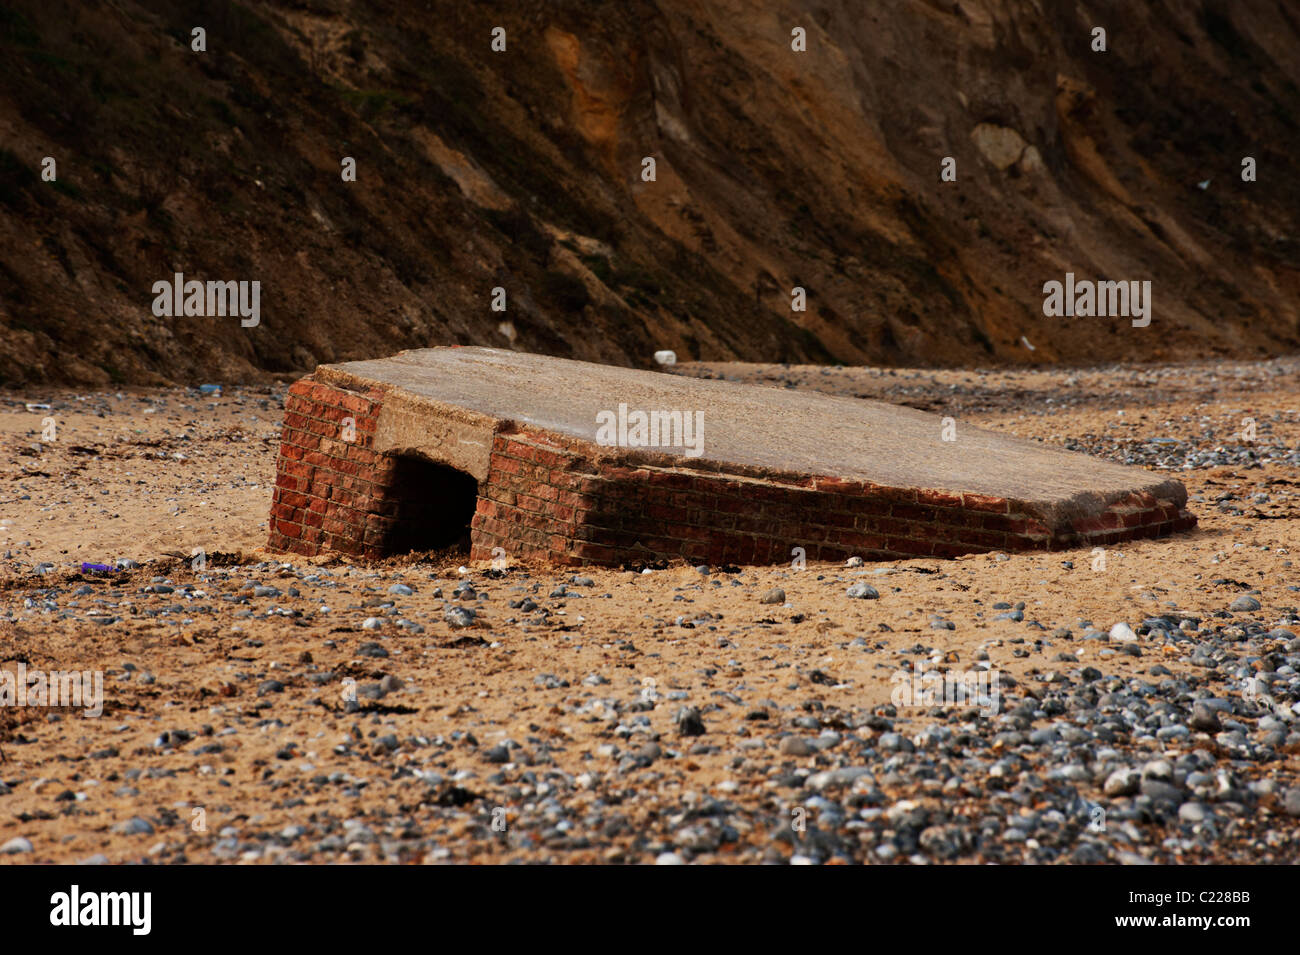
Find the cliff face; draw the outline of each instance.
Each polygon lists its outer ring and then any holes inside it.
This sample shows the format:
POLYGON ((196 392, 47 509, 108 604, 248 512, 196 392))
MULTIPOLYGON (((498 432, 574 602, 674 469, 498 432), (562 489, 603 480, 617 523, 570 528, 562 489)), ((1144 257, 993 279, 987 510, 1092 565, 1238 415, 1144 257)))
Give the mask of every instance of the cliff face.
POLYGON ((604 362, 646 364, 655 348, 674 348, 682 358, 932 364, 1103 361, 1284 353, 1300 344, 1300 271, 1294 263, 1300 199, 1300 12, 1284 0, 1151 0, 1143 4, 1062 0, 821 0, 421 3, 344 0, 233 4, 125 0, 115 3, 18 0, 0 11, 0 384, 245 379, 429 344, 491 344, 604 362), (1080 279, 1151 280, 1152 324, 1139 329, 1123 318, 1045 318, 1042 285, 1070 271, 1080 279), (235 318, 155 317, 152 286, 178 272, 197 280, 261 281, 261 324, 247 329, 235 318), (791 311, 792 287, 806 289, 807 311, 791 311), (492 288, 506 289, 507 312, 491 310, 492 288), (206 53, 191 50, 193 27, 206 29, 206 53), (1258 181, 1242 181, 1242 158, 1255 159, 1258 181), (940 181, 943 158, 955 159, 956 182, 940 181), (356 159, 356 182, 342 181, 342 158, 356 159), (806 31, 806 53, 790 49, 793 28, 806 31), (1093 28, 1106 29, 1107 52, 1093 52, 1093 28), (56 181, 41 179, 43 157, 56 159, 56 181), (505 28, 506 51, 491 49, 495 26, 505 28), (655 159, 655 182, 642 180, 644 158, 655 159))

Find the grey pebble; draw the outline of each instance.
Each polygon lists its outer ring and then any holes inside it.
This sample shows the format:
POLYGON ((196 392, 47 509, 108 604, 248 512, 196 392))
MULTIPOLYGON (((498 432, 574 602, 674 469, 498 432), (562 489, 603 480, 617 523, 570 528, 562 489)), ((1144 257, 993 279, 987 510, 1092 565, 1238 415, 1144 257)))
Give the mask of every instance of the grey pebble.
POLYGON ((681 707, 677 712, 674 718, 675 723, 681 736, 687 737, 703 735, 706 731, 700 712, 696 707, 681 707))
POLYGON ((815 746, 806 738, 794 736, 786 736, 780 741, 779 749, 782 754, 799 757, 811 756, 817 751, 815 746))
POLYGON ((1188 723, 1191 729, 1208 733, 1218 733, 1222 728, 1219 716, 1215 709, 1210 708, 1203 703, 1197 702, 1193 707, 1192 714, 1188 723))
POLYGON ((444 621, 454 628, 464 628, 473 625, 475 618, 475 613, 472 609, 458 606, 448 609, 444 614, 444 621))
POLYGON ((152 835, 155 831, 154 827, 147 819, 137 816, 125 821, 115 824, 112 828, 113 832, 125 835, 152 835))

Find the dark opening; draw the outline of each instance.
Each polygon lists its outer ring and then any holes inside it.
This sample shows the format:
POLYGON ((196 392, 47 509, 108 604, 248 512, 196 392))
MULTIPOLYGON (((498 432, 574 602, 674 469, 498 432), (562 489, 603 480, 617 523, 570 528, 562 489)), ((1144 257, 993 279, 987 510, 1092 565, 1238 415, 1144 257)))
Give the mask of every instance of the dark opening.
POLYGON ((452 549, 468 553, 470 546, 470 524, 477 505, 477 482, 472 476, 450 467, 413 457, 398 456, 389 494, 398 501, 395 525, 389 535, 385 549, 391 554, 452 549))

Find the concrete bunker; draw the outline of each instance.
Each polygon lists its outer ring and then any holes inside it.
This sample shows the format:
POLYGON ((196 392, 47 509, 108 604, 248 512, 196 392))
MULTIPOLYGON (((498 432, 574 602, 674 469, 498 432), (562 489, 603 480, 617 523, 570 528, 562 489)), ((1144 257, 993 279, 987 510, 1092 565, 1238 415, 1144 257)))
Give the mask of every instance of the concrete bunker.
POLYGON ((488 560, 498 555, 572 565, 615 565, 676 558, 702 564, 761 564, 808 560, 943 558, 979 552, 1087 548, 1170 534, 1195 527, 1184 486, 1177 479, 965 425, 950 442, 939 416, 879 402, 692 378, 493 349, 452 347, 408 351, 386 359, 323 366, 289 388, 267 546, 304 555, 334 553, 367 559, 461 543, 469 514, 470 560, 488 560), (598 435, 599 422, 624 405, 638 409, 678 409, 707 419, 699 452, 609 444, 598 435))

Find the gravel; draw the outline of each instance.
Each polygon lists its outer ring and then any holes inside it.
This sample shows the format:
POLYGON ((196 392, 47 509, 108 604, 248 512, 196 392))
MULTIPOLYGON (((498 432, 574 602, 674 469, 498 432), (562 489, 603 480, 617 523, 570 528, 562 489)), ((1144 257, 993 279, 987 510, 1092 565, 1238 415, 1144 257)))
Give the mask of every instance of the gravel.
MULTIPOLYGON (((1206 550, 1203 579, 1181 578, 1179 588, 1129 573, 1119 555, 1094 579, 1088 552, 1048 555, 902 561, 895 566, 811 562, 798 577, 798 611, 776 612, 795 573, 788 568, 657 568, 649 575, 512 570, 494 577, 414 560, 373 567, 271 560, 190 571, 100 555, 124 575, 91 579, 53 562, 38 579, 23 552, 3 566, 22 583, 0 593, 0 613, 39 653, 41 634, 63 629, 103 655, 106 686, 120 705, 95 722, 69 718, 25 722, 20 754, 60 753, 26 776, 3 765, 0 806, 19 831, 0 851, 96 864, 145 861, 331 863, 487 861, 1052 864, 1259 863, 1293 861, 1300 808, 1300 653, 1294 572, 1278 552, 1272 578, 1235 567, 1256 526, 1232 511, 1278 516, 1299 503, 1285 482, 1266 486, 1255 465, 1285 464, 1297 451, 1278 442, 1236 447, 1218 423, 1189 420, 1173 445, 1112 433, 1061 438, 1121 462, 1184 469, 1235 466, 1255 488, 1210 490, 1194 510, 1221 513, 1233 532, 1206 550), (930 706, 891 700, 888 676, 914 667, 958 674, 987 666, 1008 679, 991 709, 969 701, 930 706), (1068 611, 1052 612, 1042 592, 1009 590, 1010 573, 1029 566, 1067 595, 1068 611), (603 591, 636 601, 629 611, 602 616, 603 591), (190 829, 201 797, 212 832, 190 829), (508 720, 491 715, 492 693, 509 700, 508 720), (109 814, 110 797, 149 817, 109 814), (87 629, 92 610, 119 623, 87 629), (344 705, 344 680, 354 680, 358 700, 344 705), (492 828, 495 808, 506 808, 507 829, 492 828), (166 661, 180 654, 197 662, 179 670, 166 661), (56 858, 63 833, 82 834, 56 858), (159 636, 136 642, 140 623, 159 636), (513 670, 508 685, 486 675, 513 670)), ((977 382, 942 396, 954 411, 1000 400, 977 382)), ((1178 390, 1179 381, 1138 371, 1126 383, 1178 390)), ((902 375, 881 383, 898 397, 921 386, 902 375)))

